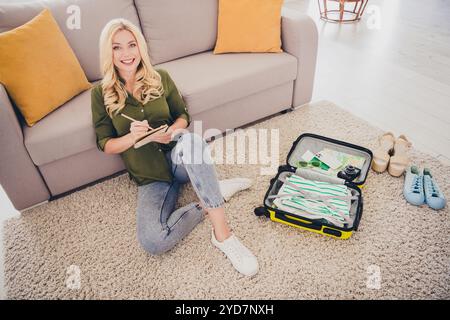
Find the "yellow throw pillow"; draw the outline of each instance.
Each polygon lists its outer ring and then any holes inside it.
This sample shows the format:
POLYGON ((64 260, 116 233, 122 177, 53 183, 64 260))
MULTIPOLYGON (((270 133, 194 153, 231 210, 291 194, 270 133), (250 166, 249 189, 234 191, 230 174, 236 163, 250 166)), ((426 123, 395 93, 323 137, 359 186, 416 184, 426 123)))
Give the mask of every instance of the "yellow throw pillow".
POLYGON ((55 20, 47 8, 30 21, 23 25, 14 29, 0 34, 0 81, 5 87, 24 117, 27 124, 31 126, 51 112, 81 92, 91 87, 75 55, 55 20))
POLYGON ((214 54, 233 52, 282 52, 281 45, 281 8, 284 0, 219 0, 218 29, 217 39, 214 54))

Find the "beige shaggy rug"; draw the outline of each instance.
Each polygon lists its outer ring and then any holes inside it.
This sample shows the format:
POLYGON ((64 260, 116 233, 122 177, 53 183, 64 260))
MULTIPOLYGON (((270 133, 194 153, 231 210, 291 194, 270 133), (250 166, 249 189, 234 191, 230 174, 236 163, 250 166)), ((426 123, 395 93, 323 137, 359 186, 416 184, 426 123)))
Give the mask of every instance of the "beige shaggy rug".
MULTIPOLYGON (((260 265, 260 273, 252 278, 242 277, 210 242, 210 223, 206 219, 172 250, 161 256, 150 256, 140 246, 136 238, 135 216, 137 187, 124 175, 94 185, 24 213, 20 218, 8 220, 5 225, 5 279, 8 297, 14 299, 217 299, 298 299, 341 298, 345 299, 450 298, 450 217, 448 207, 436 213, 426 206, 416 207, 408 204, 402 196, 403 178, 394 178, 387 174, 370 173, 364 190, 365 206, 359 230, 348 240, 338 240, 278 224, 253 214, 253 209, 261 204, 271 176, 260 174, 259 165, 217 165, 220 178, 246 176, 254 179, 255 185, 232 199, 226 206, 229 221, 235 232, 258 257, 260 265)), ((310 132, 343 140, 373 149, 380 131, 329 102, 319 102, 259 123, 251 128, 280 128, 280 163, 284 162, 292 143, 301 133, 310 132)), ((412 150, 413 163, 429 166, 436 176, 444 193, 450 197, 449 167, 428 155, 412 150)), ((180 205, 196 199, 189 185, 183 190, 180 205)))

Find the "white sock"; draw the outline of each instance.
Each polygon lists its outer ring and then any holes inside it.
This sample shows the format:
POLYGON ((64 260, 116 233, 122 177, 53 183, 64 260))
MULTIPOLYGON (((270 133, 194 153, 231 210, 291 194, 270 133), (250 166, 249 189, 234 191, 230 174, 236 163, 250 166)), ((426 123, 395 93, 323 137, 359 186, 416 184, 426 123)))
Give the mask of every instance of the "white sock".
POLYGON ((225 201, 229 201, 232 196, 238 192, 246 189, 250 188, 252 184, 252 180, 247 178, 231 178, 233 179, 228 179, 220 180, 219 183, 220 190, 222 195, 225 200, 225 201))

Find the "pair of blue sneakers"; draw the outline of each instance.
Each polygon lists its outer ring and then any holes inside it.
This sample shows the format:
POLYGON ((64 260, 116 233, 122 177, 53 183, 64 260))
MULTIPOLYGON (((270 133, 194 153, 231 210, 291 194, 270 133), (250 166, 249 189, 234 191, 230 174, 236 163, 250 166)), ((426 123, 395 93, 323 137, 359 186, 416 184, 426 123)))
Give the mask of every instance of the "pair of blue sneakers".
POLYGON ((425 203, 433 209, 438 210, 444 208, 446 204, 446 200, 435 180, 431 174, 430 170, 426 168, 421 173, 418 167, 414 166, 410 166, 406 171, 404 187, 403 193, 406 200, 411 204, 419 206, 425 203))

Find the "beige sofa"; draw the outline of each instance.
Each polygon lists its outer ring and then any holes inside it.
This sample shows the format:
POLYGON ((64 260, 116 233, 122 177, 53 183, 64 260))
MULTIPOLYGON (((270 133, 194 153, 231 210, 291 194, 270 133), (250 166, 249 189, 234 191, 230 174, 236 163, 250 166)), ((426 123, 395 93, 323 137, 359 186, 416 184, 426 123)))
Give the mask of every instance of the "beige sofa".
MULTIPOLYGON (((0 33, 24 24, 46 7, 50 9, 75 53, 90 82, 95 83, 101 79, 99 60, 98 40, 102 28, 111 19, 121 17, 128 19, 141 28, 147 41, 152 64, 169 72, 183 95, 193 119, 203 121, 203 129, 216 128, 222 131, 235 128, 264 117, 308 102, 311 98, 315 70, 317 47, 317 29, 311 18, 297 13, 283 11, 282 24, 282 41, 283 53, 230 54, 212 55, 216 39, 217 28, 218 0, 52 0, 30 3, 0 4, 0 33)), ((0 83, 0 183, 18 211, 55 198, 77 188, 124 170, 120 156, 104 154, 97 149, 91 117, 90 91, 81 93, 31 127, 26 126, 4 87, 0 83)))

